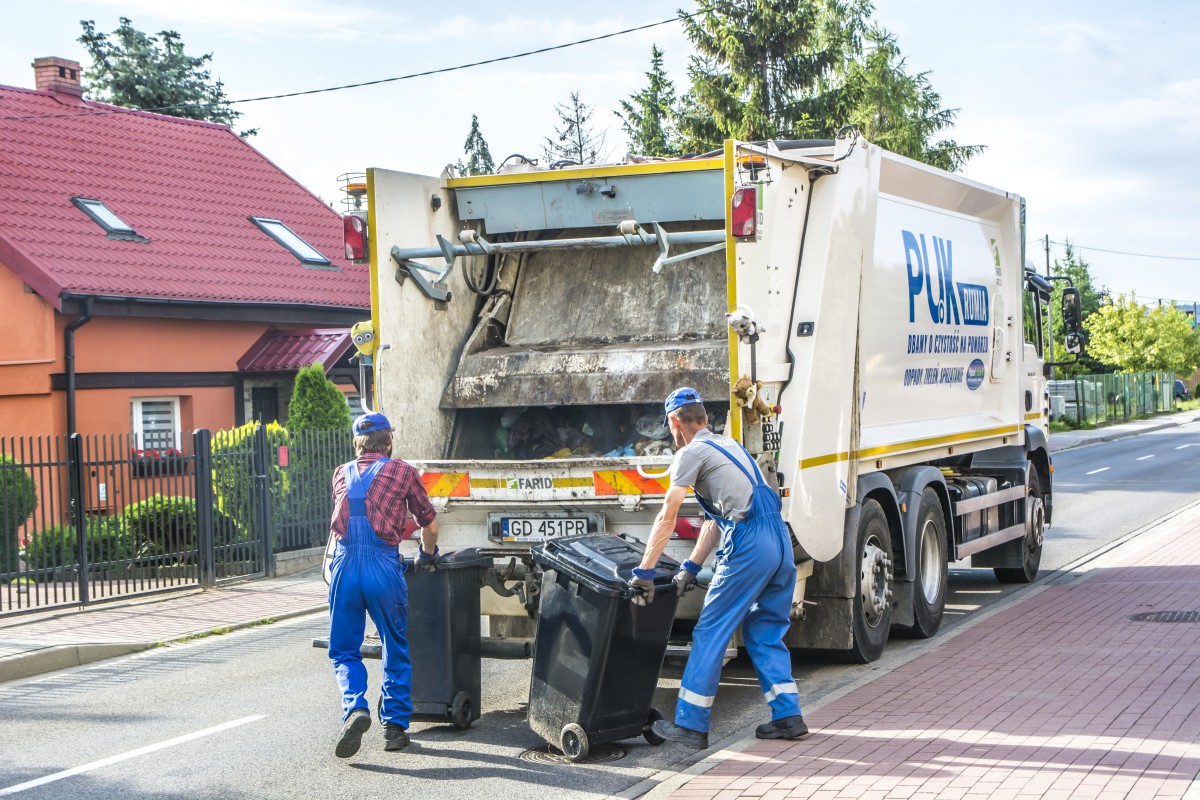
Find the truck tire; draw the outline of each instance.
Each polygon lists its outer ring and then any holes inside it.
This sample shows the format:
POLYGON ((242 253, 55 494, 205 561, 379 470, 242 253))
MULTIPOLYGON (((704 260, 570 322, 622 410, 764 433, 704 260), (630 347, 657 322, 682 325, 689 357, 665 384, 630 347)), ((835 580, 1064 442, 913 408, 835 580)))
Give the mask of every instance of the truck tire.
POLYGON ((891 532, 885 513, 877 501, 869 499, 862 503, 858 529, 854 564, 857 568, 853 606, 853 644, 849 650, 838 651, 841 659, 849 663, 868 663, 877 659, 882 653, 890 632, 892 613, 893 580, 891 532))
POLYGON ((1020 547, 1021 567, 995 567, 994 571, 997 579, 1004 583, 1029 583, 1036 579, 1040 565, 1045 523, 1045 507, 1038 472, 1031 465, 1028 483, 1028 496, 1026 502, 1026 535, 1019 540, 1008 543, 1003 546, 1020 547))
POLYGON ((911 626, 896 626, 895 630, 904 635, 919 638, 931 638, 938 632, 943 617, 948 589, 948 571, 946 521, 939 497, 933 487, 926 487, 922 493, 918 513, 918 527, 915 552, 915 572, 913 592, 914 621, 911 626))

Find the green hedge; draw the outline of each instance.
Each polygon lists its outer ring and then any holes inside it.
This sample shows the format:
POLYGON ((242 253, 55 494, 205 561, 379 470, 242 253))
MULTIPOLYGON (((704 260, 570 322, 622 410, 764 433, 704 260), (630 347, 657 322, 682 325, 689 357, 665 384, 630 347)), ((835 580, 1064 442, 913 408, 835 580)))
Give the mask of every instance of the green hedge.
MULTIPOLYGON (((228 517, 237 520, 246 538, 251 540, 262 538, 255 527, 253 450, 258 422, 252 422, 230 430, 215 432, 212 439, 213 488, 219 511, 228 517)), ((289 489, 288 471, 280 468, 274 458, 269 458, 268 479, 273 527, 278 537, 289 489)), ((266 425, 265 432, 269 450, 274 451, 289 444, 289 432, 275 421, 266 425)), ((218 522, 216 535, 219 542, 221 523, 218 522)))
POLYGON ((37 506, 36 484, 21 463, 8 454, 0 453, 0 572, 16 572, 20 544, 18 540, 19 529, 32 514, 37 506))
MULTIPOLYGON (((133 543, 123 517, 88 516, 86 522, 86 545, 89 564, 96 565, 130 559, 135 555, 133 543)), ((75 529, 70 525, 58 525, 34 535, 26 547, 24 553, 27 569, 31 571, 64 567, 74 567, 78 565, 75 529)))
MULTIPOLYGON (((184 496, 165 496, 156 494, 144 500, 126 507, 122 514, 131 539, 135 557, 142 559, 154 558, 170 554, 184 554, 198 547, 196 502, 193 498, 184 496)), ((221 510, 214 508, 214 540, 217 547, 247 540, 246 531, 238 521, 221 510)))

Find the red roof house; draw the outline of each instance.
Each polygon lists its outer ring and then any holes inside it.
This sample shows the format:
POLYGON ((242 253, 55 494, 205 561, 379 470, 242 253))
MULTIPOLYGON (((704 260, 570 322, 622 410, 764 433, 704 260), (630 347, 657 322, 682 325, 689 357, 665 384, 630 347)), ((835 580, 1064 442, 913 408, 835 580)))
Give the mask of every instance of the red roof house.
POLYGON ((0 316, 0 436, 74 431, 88 433, 133 432, 146 447, 151 437, 178 442, 192 428, 225 428, 254 417, 283 417, 294 370, 317 361, 345 379, 349 325, 370 315, 368 268, 344 259, 340 216, 225 126, 114 107, 82 99, 77 62, 51 58, 34 61, 37 90, 0 86, 0 316))

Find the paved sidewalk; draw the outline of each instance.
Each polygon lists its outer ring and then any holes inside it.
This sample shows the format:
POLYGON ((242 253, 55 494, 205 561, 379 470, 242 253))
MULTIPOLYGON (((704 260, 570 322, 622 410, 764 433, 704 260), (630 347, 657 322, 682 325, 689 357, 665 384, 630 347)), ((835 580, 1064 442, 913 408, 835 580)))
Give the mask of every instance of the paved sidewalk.
POLYGON ((208 590, 198 590, 125 602, 100 603, 85 610, 61 610, 28 617, 14 617, 0 621, 0 683, 145 649, 192 636, 248 626, 327 609, 327 589, 317 568, 293 576, 249 581, 208 590))
POLYGON ((1153 431, 1189 424, 1200 420, 1200 410, 1159 415, 1145 419, 1109 425, 1088 430, 1079 430, 1051 433, 1049 437, 1050 450, 1054 452, 1093 443, 1121 439, 1153 431))
POLYGON ((806 715, 813 733, 798 742, 751 742, 744 750, 713 759, 716 765, 670 795, 677 799, 754 798, 761 800, 859 798, 870 800, 889 798, 1200 798, 1200 503, 1105 556, 1103 566, 1082 576, 1072 574, 965 629, 916 659, 806 715), (1135 615, 1189 611, 1172 622, 1141 621, 1135 615))

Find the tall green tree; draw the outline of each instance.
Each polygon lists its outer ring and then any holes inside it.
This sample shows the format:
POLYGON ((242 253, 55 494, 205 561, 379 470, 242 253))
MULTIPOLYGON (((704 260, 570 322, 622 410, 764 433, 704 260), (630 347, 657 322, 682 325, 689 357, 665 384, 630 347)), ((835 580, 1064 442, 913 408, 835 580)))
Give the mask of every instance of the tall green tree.
POLYGON ((677 155, 673 122, 675 110, 675 90, 673 82, 668 78, 663 65, 663 52, 656 45, 652 45, 650 70, 645 73, 648 81, 645 87, 625 100, 620 101, 621 111, 614 112, 621 121, 623 130, 629 139, 629 150, 636 154, 661 157, 677 155))
POLYGON ((852 54, 838 75, 810 100, 801 104, 811 121, 809 130, 815 135, 828 135, 847 125, 856 129, 870 141, 891 151, 949 171, 956 171, 985 148, 978 145, 961 145, 952 139, 938 138, 953 125, 958 109, 943 108, 940 94, 934 90, 928 72, 910 73, 894 34, 873 25, 864 33, 865 48, 852 54))
MULTIPOLYGON (((1066 243, 1064 256, 1054 261, 1052 273, 1056 276, 1067 277, 1080 294, 1081 320, 1086 324, 1086 320, 1100 309, 1109 296, 1107 287, 1097 287, 1090 271, 1090 265, 1076 250, 1068 238, 1066 243)), ((1055 281, 1053 296, 1050 304, 1052 323, 1055 361, 1068 359, 1065 353, 1065 334, 1061 312, 1062 289, 1068 284, 1055 281)), ((1056 368, 1060 375, 1067 376, 1111 372, 1115 367, 1096 358, 1090 345, 1075 363, 1056 368)))
POLYGON ((470 176, 492 174, 495 170, 495 164, 487 143, 481 133, 477 115, 473 114, 470 132, 464 144, 464 153, 466 160, 457 162, 456 167, 459 174, 465 176, 470 176))
MULTIPOLYGON (((242 115, 231 108, 221 81, 213 79, 207 66, 212 58, 212 53, 196 56, 186 55, 180 33, 170 30, 148 35, 134 28, 129 18, 120 17, 120 25, 112 34, 98 33, 93 20, 80 20, 84 34, 79 38, 92 60, 91 68, 84 73, 89 83, 89 94, 98 100, 129 108, 159 111, 163 114, 231 125, 242 115)), ((257 129, 239 132, 242 137, 254 135, 257 129)))
POLYGON ((698 0, 700 15, 683 18, 684 29, 698 52, 688 69, 692 84, 681 105, 677 122, 685 150, 714 150, 723 139, 829 138, 848 125, 893 151, 948 169, 957 169, 982 149, 939 137, 954 121, 956 110, 943 108, 927 73, 910 73, 894 36, 870 21, 874 10, 869 0, 698 0))
POLYGON ((555 135, 544 139, 543 151, 547 161, 551 165, 557 162, 565 161, 583 164, 595 163, 605 155, 605 133, 596 131, 591 122, 594 112, 594 107, 581 102, 579 91, 571 92, 567 104, 557 104, 555 108, 559 119, 559 124, 555 125, 555 135))
POLYGON ((1085 326, 1089 334, 1089 347, 1095 357, 1125 372, 1154 371, 1173 371, 1179 374, 1191 374, 1200 362, 1200 333, 1192 329, 1188 317, 1173 304, 1150 309, 1137 302, 1135 297, 1123 295, 1102 304, 1098 311, 1086 319, 1085 326))

